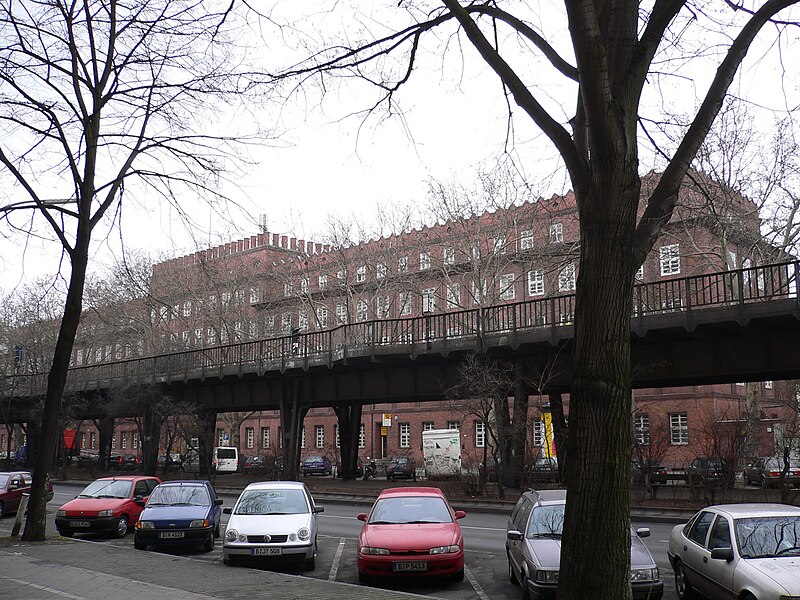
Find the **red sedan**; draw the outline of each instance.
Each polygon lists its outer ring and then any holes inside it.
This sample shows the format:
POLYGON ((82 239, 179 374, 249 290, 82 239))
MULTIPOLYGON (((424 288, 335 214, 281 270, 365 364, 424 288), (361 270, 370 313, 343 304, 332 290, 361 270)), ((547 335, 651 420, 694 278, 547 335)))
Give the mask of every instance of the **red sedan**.
POLYGON ((70 537, 76 533, 88 533, 105 532, 110 533, 122 538, 137 521, 152 490, 161 482, 160 478, 145 476, 118 476, 98 479, 91 483, 74 499, 61 506, 56 515, 56 527, 60 535, 70 537))
POLYGON ((357 564, 359 579, 363 583, 377 577, 402 576, 449 577, 456 581, 464 580, 463 536, 457 520, 466 517, 463 510, 453 511, 439 488, 429 487, 386 488, 378 497, 369 514, 361 512, 357 518, 365 522, 359 537, 357 564))
MULTIPOLYGON (((16 512, 20 504, 23 493, 30 493, 33 478, 31 473, 27 471, 12 471, 10 472, 0 472, 0 518, 10 513, 16 512)), ((52 483, 48 478, 46 482, 46 501, 50 501, 53 497, 54 492, 52 483)))

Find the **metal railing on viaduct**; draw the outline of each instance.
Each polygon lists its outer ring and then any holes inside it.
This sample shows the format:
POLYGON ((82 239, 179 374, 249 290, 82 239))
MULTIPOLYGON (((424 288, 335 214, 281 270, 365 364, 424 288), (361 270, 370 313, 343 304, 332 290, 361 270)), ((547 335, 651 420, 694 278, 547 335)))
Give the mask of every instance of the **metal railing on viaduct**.
MULTIPOLYGON (((485 307, 347 324, 325 330, 71 368, 66 389, 70 392, 101 390, 118 387, 159 384, 185 395, 188 389, 202 401, 204 387, 271 381, 264 392, 249 386, 245 393, 206 394, 206 402, 222 410, 274 406, 275 386, 287 378, 316 378, 312 402, 330 406, 338 401, 401 401, 438 398, 466 352, 492 352, 510 358, 524 356, 541 367, 538 376, 545 388, 565 390, 569 387, 575 296, 568 294, 485 307)), ((800 378, 800 302, 797 285, 800 260, 776 264, 665 280, 635 286, 631 322, 634 384, 639 387, 800 378)), ((14 376, 14 396, 39 396, 45 391, 46 374, 14 376)))

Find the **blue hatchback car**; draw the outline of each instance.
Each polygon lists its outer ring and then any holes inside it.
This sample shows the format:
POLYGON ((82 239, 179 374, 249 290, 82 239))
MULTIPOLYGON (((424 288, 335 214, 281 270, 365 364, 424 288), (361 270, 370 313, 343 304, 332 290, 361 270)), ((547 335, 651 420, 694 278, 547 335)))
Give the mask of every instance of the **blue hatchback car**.
POLYGON ((223 501, 218 498, 212 485, 207 481, 170 481, 159 484, 151 494, 136 526, 134 542, 135 548, 143 550, 152 545, 168 546, 181 545, 202 545, 205 551, 209 552, 214 549, 215 539, 220 537, 220 525, 223 501))

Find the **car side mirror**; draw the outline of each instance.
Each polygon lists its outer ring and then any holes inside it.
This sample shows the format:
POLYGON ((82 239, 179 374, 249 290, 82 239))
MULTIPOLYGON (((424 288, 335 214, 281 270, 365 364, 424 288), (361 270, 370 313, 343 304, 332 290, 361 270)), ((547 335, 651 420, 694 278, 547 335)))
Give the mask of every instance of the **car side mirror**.
POLYGON ((223 500, 221 499, 215 499, 214 504, 215 506, 219 506, 223 505, 223 500))
POLYGON ((637 536, 641 538, 648 537, 652 534, 650 528, 644 527, 639 527, 641 528, 637 528, 636 532, 637 536))
POLYGON ((456 519, 460 519, 465 518, 467 514, 465 511, 461 510, 457 510, 453 512, 456 519))
POLYGON ((357 517, 356 518, 361 521, 365 521, 366 523, 367 518, 367 514, 362 512, 363 513, 358 513, 357 517))
POLYGON ((514 530, 509 530, 507 533, 507 539, 513 541, 518 541, 523 539, 523 535, 520 531, 514 530))
POLYGON ((719 547, 711 550, 711 558, 717 560, 725 560, 726 562, 730 562, 734 559, 732 547, 719 547))
POLYGON ((145 500, 143 496, 139 495, 135 496, 134 495, 133 502, 136 504, 140 506, 144 506, 145 504, 145 500))
POLYGON ((230 507, 226 507, 224 508, 223 509, 223 513, 226 514, 232 514, 232 508, 230 507))
POLYGON ((313 513, 320 513, 324 512, 324 507, 318 506, 314 506, 312 510, 313 513))

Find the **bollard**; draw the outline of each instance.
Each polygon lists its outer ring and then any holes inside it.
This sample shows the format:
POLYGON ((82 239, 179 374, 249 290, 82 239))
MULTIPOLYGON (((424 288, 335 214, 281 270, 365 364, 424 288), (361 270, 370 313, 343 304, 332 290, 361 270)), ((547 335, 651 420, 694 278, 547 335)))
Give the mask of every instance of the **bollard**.
POLYGON ((18 536, 22 526, 22 522, 27 509, 27 505, 30 497, 30 494, 26 492, 22 494, 22 497, 18 508, 16 513, 15 522, 12 529, 11 536, 12 538, 16 538, 18 536))

